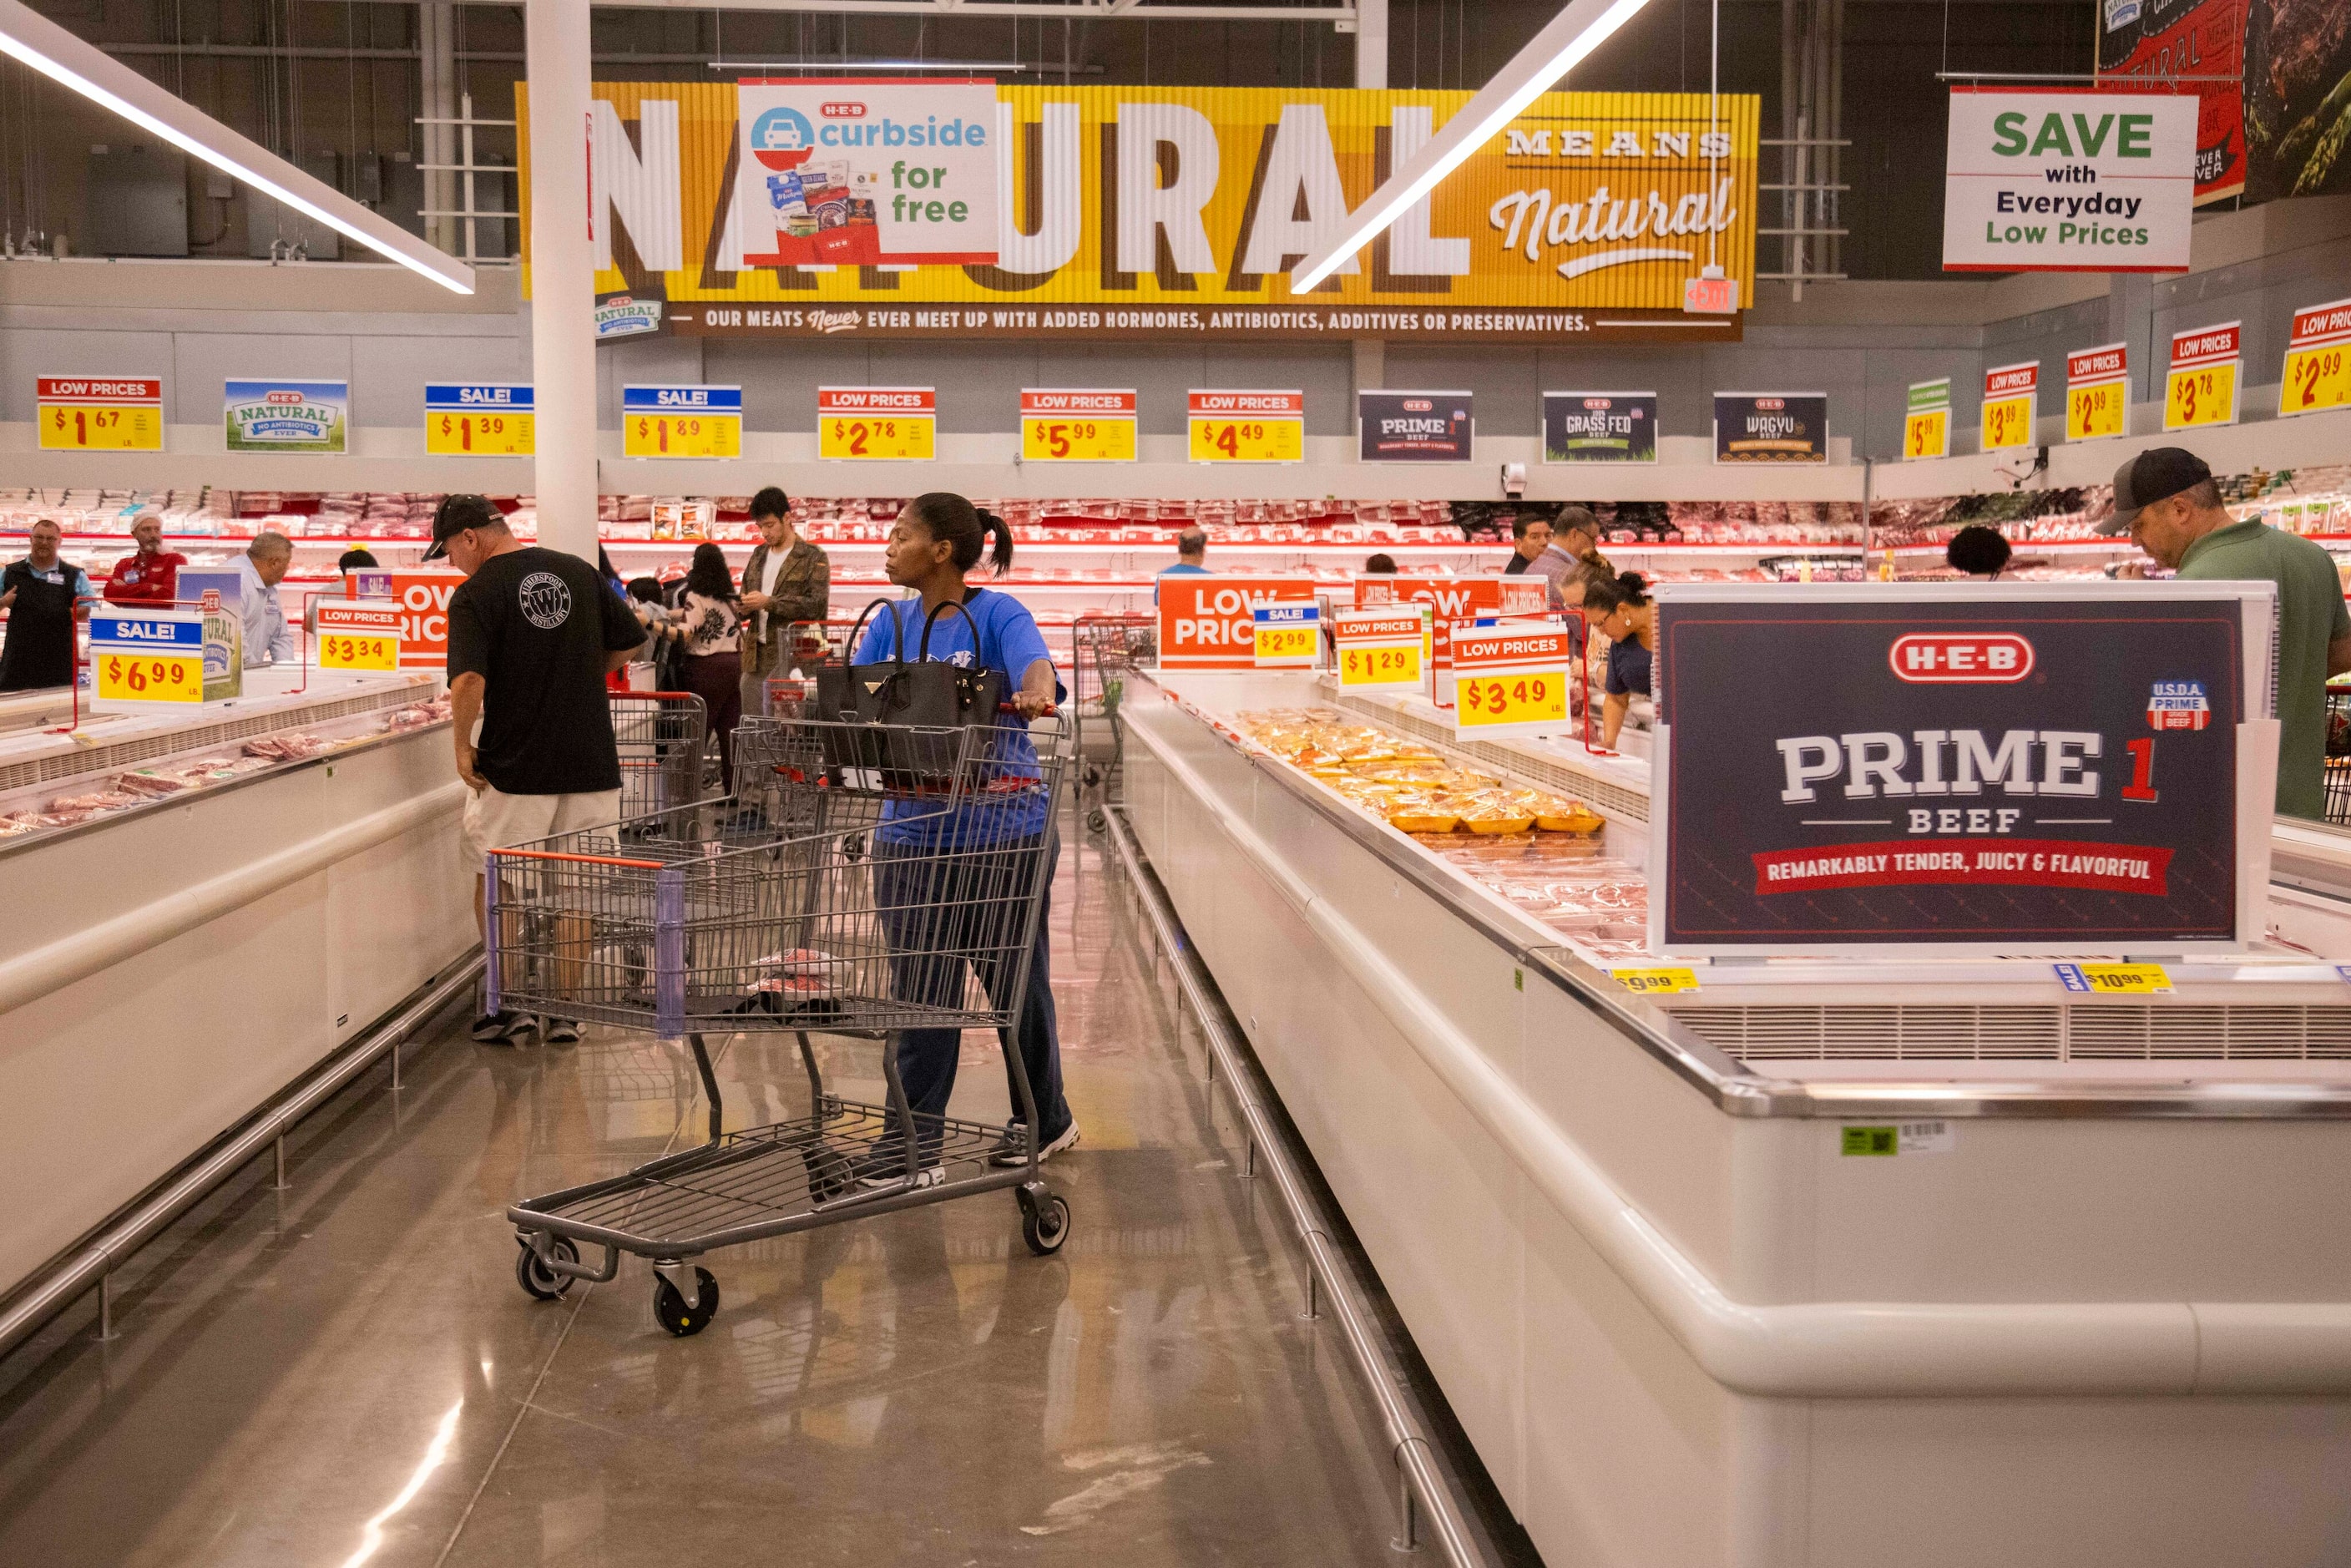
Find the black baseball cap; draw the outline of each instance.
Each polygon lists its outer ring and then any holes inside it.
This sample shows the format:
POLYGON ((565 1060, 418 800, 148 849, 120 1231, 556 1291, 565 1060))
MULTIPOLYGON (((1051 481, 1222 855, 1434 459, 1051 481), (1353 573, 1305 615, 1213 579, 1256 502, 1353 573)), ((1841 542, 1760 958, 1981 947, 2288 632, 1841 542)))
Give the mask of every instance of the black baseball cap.
POLYGON ((504 525, 504 514, 483 496, 471 494, 453 494, 444 497, 436 507, 433 524, 432 543, 422 558, 424 562, 444 558, 448 540, 469 528, 504 525))
POLYGON ((2174 497, 2212 477, 2205 462, 2182 447, 2158 447, 2141 453, 2119 465, 2114 479, 2114 513, 2095 527, 2096 534, 2111 536, 2128 532, 2138 511, 2147 505, 2174 497))

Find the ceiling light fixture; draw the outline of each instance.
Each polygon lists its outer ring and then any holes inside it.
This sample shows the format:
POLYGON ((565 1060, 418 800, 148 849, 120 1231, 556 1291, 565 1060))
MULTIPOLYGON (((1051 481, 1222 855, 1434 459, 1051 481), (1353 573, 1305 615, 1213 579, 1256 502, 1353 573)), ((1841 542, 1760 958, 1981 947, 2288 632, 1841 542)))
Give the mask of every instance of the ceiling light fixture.
POLYGON ((346 236, 455 292, 471 295, 475 288, 473 270, 201 111, 24 5, 20 0, 0 0, 0 51, 169 142, 346 236))
POLYGON ((1356 211, 1346 219, 1341 235, 1303 259, 1291 275, 1291 293, 1303 295, 1317 287, 1351 256, 1384 230, 1629 20, 1647 0, 1573 0, 1356 211))

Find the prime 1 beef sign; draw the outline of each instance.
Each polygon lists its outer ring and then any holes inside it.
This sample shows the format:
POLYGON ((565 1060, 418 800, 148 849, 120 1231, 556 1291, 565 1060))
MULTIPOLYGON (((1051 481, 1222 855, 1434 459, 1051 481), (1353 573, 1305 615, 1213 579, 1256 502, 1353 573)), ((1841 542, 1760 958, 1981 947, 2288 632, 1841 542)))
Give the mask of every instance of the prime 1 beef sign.
POLYGON ((1878 948, 2132 954, 2239 948, 2261 931, 2254 901, 2266 876, 2266 832, 2277 741, 2268 685, 2273 587, 2265 583, 1965 585, 1666 585, 1660 588, 1651 946, 1667 956, 1878 948))

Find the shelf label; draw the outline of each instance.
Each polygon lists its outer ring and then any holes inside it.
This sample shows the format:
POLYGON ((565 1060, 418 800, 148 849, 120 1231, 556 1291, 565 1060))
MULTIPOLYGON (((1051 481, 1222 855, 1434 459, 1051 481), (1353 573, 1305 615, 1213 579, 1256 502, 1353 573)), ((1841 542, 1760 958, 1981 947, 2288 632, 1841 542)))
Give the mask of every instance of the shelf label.
POLYGON ((425 443, 428 455, 499 456, 535 455, 534 388, 530 385, 490 383, 428 383, 425 392, 425 443))
POLYGON ((1701 988, 1695 969, 1685 967, 1612 967, 1608 972, 1613 979, 1636 994, 1646 995, 1664 995, 1695 992, 1701 988))
POLYGON ((1195 389, 1188 393, 1188 454, 1190 461, 1207 463, 1295 463, 1303 461, 1303 391, 1236 391, 1195 389))
POLYGON ((2231 322, 2210 328, 2195 329, 2173 334, 2166 392, 2164 430, 2168 431, 2229 424, 2236 423, 2241 322, 2231 322))
POLYGON ((2283 417, 2351 406, 2351 298, 2296 310, 2283 364, 2279 415, 2283 417))
POLYGON ((1021 393, 1021 455, 1023 463, 1095 462, 1133 462, 1137 456, 1137 392, 1133 389, 1024 389, 1021 393))
POLYGON ((2161 964, 2079 964, 2063 963, 2053 966, 2058 978, 2067 991, 2108 996, 2135 996, 2171 994, 2173 988, 2166 969, 2161 964))
POLYGON ((1567 724, 1573 663, 1572 639, 1566 628, 1532 623, 1522 627, 1485 630, 1455 629, 1450 648, 1456 679, 1454 724, 1457 735, 1486 737, 1506 734, 1557 733, 1567 724))
POLYGON ((197 705, 204 699, 205 613, 198 611, 157 611, 153 612, 99 612, 90 618, 90 653, 95 697, 103 703, 197 705))
POLYGON ((1908 385, 1903 448, 1905 460, 1938 459, 1948 455, 1951 378, 1947 377, 1908 385))
POLYGON ((2127 345, 2116 343, 2070 352, 2067 359, 2067 388, 2066 438, 2069 442, 2116 437, 2125 434, 2128 397, 2127 345))
POLYGON ((820 459, 836 461, 932 461, 935 455, 936 411, 935 387, 819 387, 820 459))
POLYGON ((371 673, 391 673, 400 668, 402 612, 396 604, 381 600, 364 601, 317 601, 317 664, 319 669, 371 673))
POLYGON ((742 393, 740 386, 684 385, 631 385, 622 387, 623 456, 633 458, 732 458, 741 455, 742 393))
POLYGON ((1426 667, 1426 617, 1422 606, 1384 611, 1339 610, 1332 614, 1332 624, 1340 685, 1351 689, 1392 688, 1422 688, 1426 667))
POLYGON ((1955 1134, 1949 1122, 1938 1120, 1874 1125, 1844 1126, 1838 1129, 1839 1152, 1842 1157, 1896 1157, 1901 1155, 1948 1154, 1955 1147, 1955 1134))
POLYGON ((1255 644, 1255 664, 1259 669, 1312 667, 1320 660, 1320 606, 1312 601, 1301 603, 1279 603, 1256 606, 1252 612, 1255 644))
POLYGON ((2034 444, 2037 402, 2038 361, 1987 370, 1980 430, 1982 452, 1991 453, 2034 444))
POLYGON ((162 451, 163 443, 162 383, 161 377, 95 378, 37 377, 37 425, 40 450, 162 451))

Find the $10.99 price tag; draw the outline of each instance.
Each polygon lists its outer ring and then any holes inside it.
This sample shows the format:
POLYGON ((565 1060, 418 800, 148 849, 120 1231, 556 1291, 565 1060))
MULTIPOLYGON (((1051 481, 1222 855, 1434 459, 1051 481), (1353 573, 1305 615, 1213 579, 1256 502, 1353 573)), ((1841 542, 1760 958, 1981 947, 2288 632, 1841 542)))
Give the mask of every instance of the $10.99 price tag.
POLYGON ((97 695, 100 700, 139 702, 201 704, 203 697, 202 654, 159 652, 106 653, 96 658, 97 695))
POLYGON ((2161 964, 2083 964, 2063 963, 2053 966, 2057 977, 2067 991, 2095 995, 2126 997, 2172 993, 2173 988, 2167 971, 2161 964))

